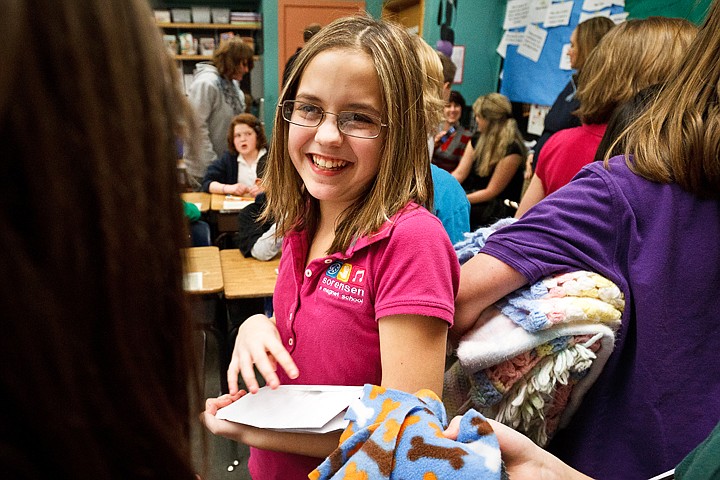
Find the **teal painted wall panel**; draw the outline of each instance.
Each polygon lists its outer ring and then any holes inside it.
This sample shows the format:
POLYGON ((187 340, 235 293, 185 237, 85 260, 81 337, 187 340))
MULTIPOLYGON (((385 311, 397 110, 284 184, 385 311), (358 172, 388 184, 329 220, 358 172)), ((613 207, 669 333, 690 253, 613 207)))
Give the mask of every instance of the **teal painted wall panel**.
MULTIPOLYGON (((486 0, 472 1, 466 0, 458 3, 459 9, 454 13, 452 27, 455 33, 455 44, 465 46, 464 69, 462 83, 453 85, 453 89, 459 91, 470 105, 478 96, 497 91, 501 62, 501 58, 495 51, 503 33, 502 26, 506 4, 506 0, 486 0)), ((440 0, 425 0, 425 15, 423 27, 423 37, 433 48, 440 37, 440 27, 437 23, 440 0)))
POLYGON ((650 16, 660 16, 685 18, 699 25, 704 21, 707 11, 713 0, 626 0, 625 10, 629 12, 629 18, 646 18, 650 16))

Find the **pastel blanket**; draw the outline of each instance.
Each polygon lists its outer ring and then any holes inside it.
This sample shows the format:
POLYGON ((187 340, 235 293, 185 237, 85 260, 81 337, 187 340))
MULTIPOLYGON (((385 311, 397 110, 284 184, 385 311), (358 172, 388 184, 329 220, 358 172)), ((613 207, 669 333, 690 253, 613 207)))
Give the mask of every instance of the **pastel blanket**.
POLYGON ((491 426, 481 414, 471 410, 463 416, 457 441, 446 438, 442 433, 447 424, 447 416, 442 403, 431 390, 421 390, 414 395, 396 390, 365 384, 362 399, 350 406, 345 418, 351 421, 341 438, 340 446, 315 470, 308 476, 311 480, 340 479, 418 479, 425 480, 456 479, 493 480, 506 478, 497 441, 491 426))
MULTIPOLYGON (((482 313, 474 327, 462 337, 456 352, 459 360, 446 372, 443 396, 449 415, 460 414, 473 408, 524 433, 542 447, 546 445, 556 431, 567 424, 587 391, 599 375, 614 347, 615 334, 620 324, 624 303, 622 292, 612 282, 593 272, 578 271, 551 276, 513 292, 482 313)), ((478 252, 490 233, 512 221, 506 220, 473 233, 455 247, 462 264, 478 252)))

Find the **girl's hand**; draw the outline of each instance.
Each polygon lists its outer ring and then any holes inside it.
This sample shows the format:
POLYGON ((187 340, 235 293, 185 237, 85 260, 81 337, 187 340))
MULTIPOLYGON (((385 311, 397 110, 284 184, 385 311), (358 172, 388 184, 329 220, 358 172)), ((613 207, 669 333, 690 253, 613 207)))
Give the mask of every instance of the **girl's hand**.
POLYGON ((297 378, 300 372, 280 339, 278 331, 273 321, 264 315, 258 314, 250 317, 240 326, 228 370, 227 377, 230 395, 238 392, 238 375, 240 373, 249 392, 256 393, 259 389, 254 368, 258 370, 265 380, 266 384, 273 389, 277 388, 280 383, 276 371, 279 363, 290 378, 297 378))
POLYGON ((247 195, 252 197, 255 198, 258 194, 262 192, 263 190, 260 186, 254 185, 250 187, 249 188, 247 194, 247 195))
POLYGON ((206 401, 205 411, 199 416, 202 422, 211 433, 227 437, 232 436, 233 432, 233 426, 237 424, 223 420, 217 420, 216 415, 218 410, 234 402, 246 394, 245 390, 241 390, 232 395, 226 394, 216 398, 208 398, 206 401))
MULTIPOLYGON (((524 435, 501 423, 488 419, 498 439, 502 457, 509 477, 515 480, 521 480, 526 479, 531 480, 547 478, 573 480, 586 480, 590 478, 573 469, 553 455, 541 448, 524 435)), ((443 433, 447 438, 456 440, 458 436, 461 416, 456 416, 450 423, 448 427, 443 433)))
POLYGON ((227 189, 228 193, 229 194, 237 196, 245 196, 249 189, 246 185, 239 183, 236 184, 230 185, 229 184, 227 189))

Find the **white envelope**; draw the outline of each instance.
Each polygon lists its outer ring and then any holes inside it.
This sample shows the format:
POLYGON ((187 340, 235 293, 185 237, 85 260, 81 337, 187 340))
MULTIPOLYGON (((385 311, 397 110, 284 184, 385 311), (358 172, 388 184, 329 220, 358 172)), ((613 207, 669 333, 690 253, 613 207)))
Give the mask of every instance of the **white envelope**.
POLYGON ((217 414, 217 418, 260 428, 307 433, 324 433, 345 428, 349 422, 343 419, 344 414, 350 403, 359 399, 362 395, 363 387, 359 386, 290 385, 282 385, 274 390, 264 386, 255 394, 247 394, 232 404, 219 410, 217 414))

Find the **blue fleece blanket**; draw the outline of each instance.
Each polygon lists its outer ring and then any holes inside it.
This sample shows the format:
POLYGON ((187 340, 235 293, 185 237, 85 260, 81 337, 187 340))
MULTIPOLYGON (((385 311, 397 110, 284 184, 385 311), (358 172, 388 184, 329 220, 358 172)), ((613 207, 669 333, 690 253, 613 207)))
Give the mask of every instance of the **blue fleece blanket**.
POLYGON ((472 409, 463 416, 457 441, 446 438, 442 433, 447 424, 447 418, 443 404, 431 390, 421 390, 414 395, 396 390, 365 384, 362 398, 350 407, 345 418, 351 421, 341 438, 341 445, 320 466, 309 475, 311 480, 330 479, 415 479, 430 480, 449 479, 496 480, 506 478, 497 440, 490 425, 483 416, 472 409))

